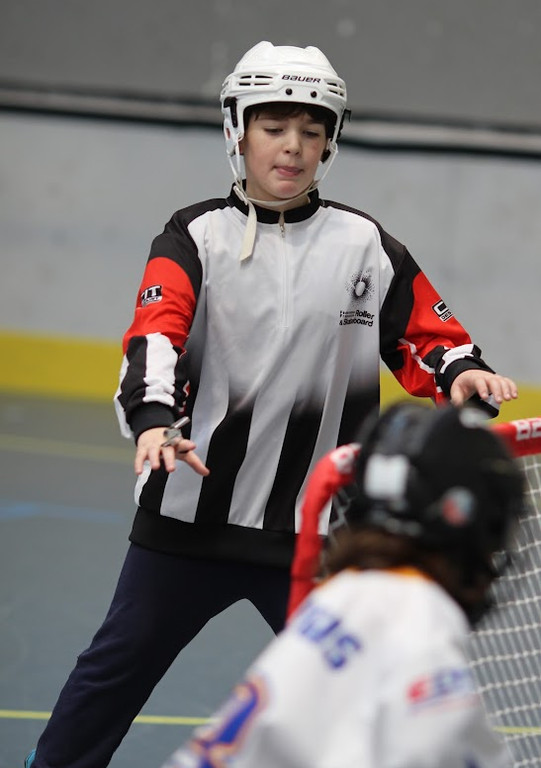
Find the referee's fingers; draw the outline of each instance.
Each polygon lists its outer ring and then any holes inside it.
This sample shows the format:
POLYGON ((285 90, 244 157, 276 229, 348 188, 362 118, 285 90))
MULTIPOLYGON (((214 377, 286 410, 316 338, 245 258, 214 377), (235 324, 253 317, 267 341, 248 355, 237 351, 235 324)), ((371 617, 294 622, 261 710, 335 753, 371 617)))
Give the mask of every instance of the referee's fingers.
POLYGON ((162 447, 162 452, 165 469, 169 472, 175 471, 177 460, 181 460, 188 464, 196 473, 206 477, 209 473, 209 470, 195 452, 196 445, 193 441, 183 438, 175 440, 173 446, 162 447))
POLYGON ((190 452, 178 454, 177 455, 178 458, 184 461, 198 474, 202 476, 207 476, 211 472, 193 450, 188 451, 190 452))
POLYGON ((182 459, 184 455, 191 451, 195 448, 195 444, 191 440, 180 437, 178 437, 165 444, 161 444, 160 447, 161 454, 164 466, 167 472, 173 472, 176 468, 177 459, 182 459))
POLYGON ((160 465, 160 450, 159 446, 138 445, 136 451, 134 466, 135 472, 138 475, 142 474, 146 460, 148 461, 152 469, 158 469, 160 465))

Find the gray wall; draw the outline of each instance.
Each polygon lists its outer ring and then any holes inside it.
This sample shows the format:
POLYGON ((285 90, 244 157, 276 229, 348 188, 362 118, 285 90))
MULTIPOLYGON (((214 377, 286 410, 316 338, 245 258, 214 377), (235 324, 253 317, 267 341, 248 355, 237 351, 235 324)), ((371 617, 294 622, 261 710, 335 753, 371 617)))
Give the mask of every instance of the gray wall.
POLYGON ((539 97, 541 6, 537 0, 323 0, 92 0, 0 0, 0 80, 83 89, 118 90, 214 100, 224 77, 246 49, 262 38, 278 44, 319 45, 348 83, 353 114, 364 112, 497 122, 541 128, 541 101, 539 97))
MULTIPOLYGON (((216 129, 179 128, 8 114, 0 117, 0 257, 2 264, 2 300, 0 304, 0 329, 24 330, 118 341, 131 319, 135 296, 151 242, 175 209, 201 199, 226 193, 231 183, 221 132, 216 129)), ((378 218, 386 229, 406 244, 494 366, 523 382, 541 383, 541 357, 536 351, 541 330, 537 300, 541 283, 541 162, 495 158, 377 152, 343 147, 322 187, 323 195, 358 207, 378 218)))
POLYGON ((541 357, 533 351, 541 331, 537 306, 541 272, 541 101, 539 97, 541 8, 540 0, 325 0, 84 0, 0 0, 0 257, 2 265, 0 328, 118 340, 131 318, 133 302, 151 239, 178 206, 226 192, 231 181, 219 130, 77 119, 7 110, 9 93, 26 90, 151 96, 164 102, 191 99, 211 105, 219 117, 217 97, 222 79, 249 46, 260 40, 322 47, 347 83, 354 114, 453 122, 472 122, 475 136, 484 137, 483 127, 503 123, 521 133, 523 144, 538 142, 532 157, 377 151, 344 146, 323 187, 323 194, 369 211, 394 235, 405 242, 493 364, 521 381, 541 382, 541 357))

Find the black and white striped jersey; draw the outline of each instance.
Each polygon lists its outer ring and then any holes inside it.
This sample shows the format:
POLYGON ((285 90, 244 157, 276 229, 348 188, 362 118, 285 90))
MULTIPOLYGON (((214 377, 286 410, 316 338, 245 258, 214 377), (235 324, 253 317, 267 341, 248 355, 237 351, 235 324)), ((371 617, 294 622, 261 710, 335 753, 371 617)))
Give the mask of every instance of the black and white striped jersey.
POLYGON ((115 403, 123 435, 136 437, 149 427, 166 426, 184 412, 191 420, 191 437, 211 475, 202 478, 181 461, 173 473, 146 470, 136 485, 137 510, 131 540, 161 551, 289 566, 306 478, 318 459, 337 445, 352 441, 363 418, 378 402, 380 357, 409 393, 438 400, 444 398, 455 375, 466 368, 487 368, 477 349, 405 248, 363 212, 323 199, 314 191, 309 204, 283 213, 256 207, 258 223, 254 250, 250 259, 239 260, 248 210, 233 192, 228 198, 209 200, 177 211, 153 242, 137 300, 134 321, 124 337, 124 356, 115 403))

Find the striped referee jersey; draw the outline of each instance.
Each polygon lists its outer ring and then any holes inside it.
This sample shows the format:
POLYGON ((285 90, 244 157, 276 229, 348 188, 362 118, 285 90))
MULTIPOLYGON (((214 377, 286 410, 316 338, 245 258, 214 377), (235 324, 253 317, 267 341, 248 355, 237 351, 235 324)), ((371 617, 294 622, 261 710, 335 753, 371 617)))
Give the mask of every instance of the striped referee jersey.
POLYGON ((438 401, 446 398, 455 375, 468 368, 489 369, 480 352, 406 249, 367 214, 311 193, 309 204, 282 213, 256 206, 257 232, 252 257, 239 260, 249 210, 232 190, 228 198, 211 199, 177 211, 153 242, 136 301, 135 317, 123 340, 124 354, 115 404, 123 435, 135 439, 148 428, 168 425, 182 414, 190 417, 191 438, 211 474, 203 478, 180 460, 174 473, 147 468, 136 484, 137 510, 130 538, 134 543, 163 552, 289 567, 299 524, 299 512, 307 476, 320 458, 335 447, 354 440, 361 421, 378 404, 380 358, 408 393, 438 401))

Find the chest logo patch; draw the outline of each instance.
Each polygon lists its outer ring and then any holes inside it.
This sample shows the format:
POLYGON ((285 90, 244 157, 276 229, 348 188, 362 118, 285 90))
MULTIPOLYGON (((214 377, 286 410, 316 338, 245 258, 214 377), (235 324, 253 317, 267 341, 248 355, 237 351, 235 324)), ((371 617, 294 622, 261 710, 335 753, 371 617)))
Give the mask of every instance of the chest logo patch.
POLYGON ((348 325, 352 324, 363 325, 371 327, 374 321, 374 314, 361 307, 374 296, 374 283, 371 272, 367 270, 355 273, 350 276, 346 283, 346 289, 349 299, 348 305, 347 309, 340 310, 339 315, 339 326, 348 325))
POLYGON ((357 303, 360 302, 364 303, 367 299, 371 298, 374 292, 374 287, 372 275, 370 271, 366 271, 364 272, 358 272, 351 275, 346 285, 347 290, 352 300, 357 303))

